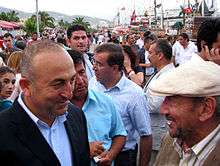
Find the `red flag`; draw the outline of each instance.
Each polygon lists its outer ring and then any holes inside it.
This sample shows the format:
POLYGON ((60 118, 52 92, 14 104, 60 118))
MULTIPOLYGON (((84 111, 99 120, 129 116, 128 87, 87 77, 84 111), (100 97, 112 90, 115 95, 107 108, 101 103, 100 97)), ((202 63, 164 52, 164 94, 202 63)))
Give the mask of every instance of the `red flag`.
POLYGON ((131 23, 136 22, 136 16, 137 18, 135 11, 135 9, 132 14, 130 24, 133 24, 131 23))
POLYGON ((193 12, 192 8, 191 7, 187 7, 185 8, 184 9, 184 13, 189 14, 193 12))

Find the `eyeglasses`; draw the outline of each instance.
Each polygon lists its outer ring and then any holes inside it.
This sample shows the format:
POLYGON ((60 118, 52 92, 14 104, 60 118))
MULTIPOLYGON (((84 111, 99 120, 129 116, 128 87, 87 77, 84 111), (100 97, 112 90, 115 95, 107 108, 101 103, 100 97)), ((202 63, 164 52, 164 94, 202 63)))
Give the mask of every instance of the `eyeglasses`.
POLYGON ((92 63, 95 67, 100 68, 100 67, 104 67, 104 65, 102 63, 98 62, 94 59, 92 59, 92 63))

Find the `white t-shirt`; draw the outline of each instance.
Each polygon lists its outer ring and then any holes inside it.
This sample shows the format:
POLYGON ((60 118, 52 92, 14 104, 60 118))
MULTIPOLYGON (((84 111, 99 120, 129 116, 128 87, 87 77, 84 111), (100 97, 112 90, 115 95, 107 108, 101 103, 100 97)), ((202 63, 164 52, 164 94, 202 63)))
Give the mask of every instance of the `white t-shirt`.
POLYGON ((136 46, 137 44, 140 50, 144 45, 144 41, 140 38, 136 41, 136 46))
POLYGON ((175 56, 175 63, 180 65, 185 63, 186 62, 191 59, 191 57, 197 53, 198 52, 197 49, 196 45, 193 42, 189 41, 188 46, 184 49, 182 45, 177 41, 173 46, 173 56, 175 56))
MULTIPOLYGON (((154 72, 154 68, 152 67, 146 67, 145 70, 145 75, 152 75, 154 72)), ((149 55, 149 52, 147 51, 145 51, 145 64, 146 64, 150 63, 149 58, 148 59, 149 55)))

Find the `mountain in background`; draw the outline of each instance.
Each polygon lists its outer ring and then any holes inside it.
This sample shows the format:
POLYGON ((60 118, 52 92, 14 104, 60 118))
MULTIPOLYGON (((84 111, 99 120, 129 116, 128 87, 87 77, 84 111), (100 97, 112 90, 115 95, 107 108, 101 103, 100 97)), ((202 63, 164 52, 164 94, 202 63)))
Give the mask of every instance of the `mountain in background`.
MULTIPOLYGON (((96 28, 97 26, 101 26, 105 25, 106 26, 111 24, 111 22, 109 20, 92 17, 79 15, 72 15, 72 16, 56 12, 50 11, 46 11, 50 16, 54 18, 56 22, 60 21, 62 19, 65 21, 67 21, 71 23, 74 18, 79 17, 84 17, 85 21, 88 21, 91 25, 92 27, 96 28)), ((20 19, 25 20, 30 17, 34 14, 36 13, 31 13, 20 11, 15 9, 11 9, 3 7, 0 7, 0 12, 8 12, 13 10, 18 13, 20 19)))

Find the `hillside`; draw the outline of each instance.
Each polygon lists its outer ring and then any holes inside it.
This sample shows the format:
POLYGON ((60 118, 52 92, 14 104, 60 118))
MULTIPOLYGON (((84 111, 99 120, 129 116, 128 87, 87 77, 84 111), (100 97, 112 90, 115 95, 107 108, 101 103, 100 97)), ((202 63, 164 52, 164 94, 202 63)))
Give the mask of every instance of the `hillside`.
MULTIPOLYGON (((57 22, 62 19, 66 21, 71 22, 74 18, 79 17, 84 17, 86 22, 87 20, 93 27, 97 27, 99 25, 108 24, 108 25, 112 23, 108 20, 92 17, 79 15, 73 15, 71 16, 56 12, 50 11, 46 11, 49 15, 53 17, 56 21, 57 22)), ((13 10, 20 14, 19 15, 20 19, 24 19, 24 20, 31 16, 32 15, 36 13, 30 13, 8 8, 0 7, 0 12, 8 12, 12 10, 13 10)))

